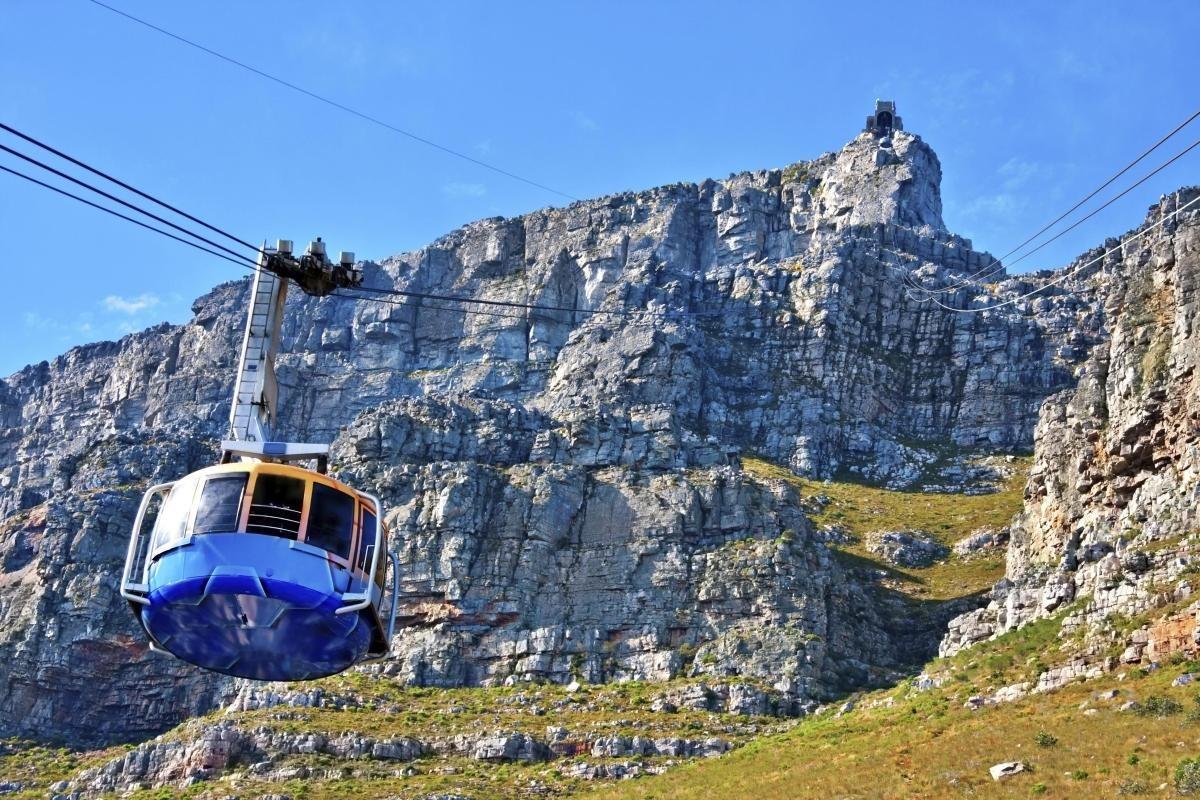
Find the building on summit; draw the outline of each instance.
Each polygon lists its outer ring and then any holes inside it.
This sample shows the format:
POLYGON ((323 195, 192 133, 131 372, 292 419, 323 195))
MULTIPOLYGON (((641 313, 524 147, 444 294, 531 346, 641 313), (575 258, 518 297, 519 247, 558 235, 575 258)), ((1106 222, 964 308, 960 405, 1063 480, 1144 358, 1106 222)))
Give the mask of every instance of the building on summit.
POLYGON ((895 101, 877 100, 875 104, 875 113, 867 118, 865 131, 881 135, 889 135, 895 130, 903 130, 901 117, 896 114, 895 101))

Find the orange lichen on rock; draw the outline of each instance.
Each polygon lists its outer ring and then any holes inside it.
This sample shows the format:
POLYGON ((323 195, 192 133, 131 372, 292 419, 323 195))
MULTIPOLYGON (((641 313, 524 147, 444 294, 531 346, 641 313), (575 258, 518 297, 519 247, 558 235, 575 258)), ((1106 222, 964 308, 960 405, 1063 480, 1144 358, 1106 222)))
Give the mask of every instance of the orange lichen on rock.
POLYGON ((1200 644, 1197 640, 1200 635, 1200 623, 1197 618, 1197 610, 1193 608, 1153 623, 1150 627, 1146 653, 1150 661, 1157 662, 1177 653, 1182 653, 1191 659, 1200 654, 1200 644))

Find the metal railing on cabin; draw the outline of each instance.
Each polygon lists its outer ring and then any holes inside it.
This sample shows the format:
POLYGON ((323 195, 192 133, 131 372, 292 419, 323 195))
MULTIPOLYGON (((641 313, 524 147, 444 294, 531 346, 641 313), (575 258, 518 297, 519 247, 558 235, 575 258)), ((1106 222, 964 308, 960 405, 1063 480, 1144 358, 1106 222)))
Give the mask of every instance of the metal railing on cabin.
POLYGON ((301 525, 302 510, 287 507, 268 504, 255 504, 250 505, 246 531, 252 533, 262 533, 294 539, 298 538, 301 525))

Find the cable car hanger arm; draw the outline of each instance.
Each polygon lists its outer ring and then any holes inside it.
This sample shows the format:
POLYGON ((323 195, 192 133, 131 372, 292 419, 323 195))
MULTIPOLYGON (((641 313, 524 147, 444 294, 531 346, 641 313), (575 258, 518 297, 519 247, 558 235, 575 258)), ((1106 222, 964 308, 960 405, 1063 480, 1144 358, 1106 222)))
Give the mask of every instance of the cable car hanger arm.
POLYGON ((228 463, 241 457, 280 462, 316 459, 319 473, 327 470, 328 444, 276 442, 272 434, 279 387, 275 375, 275 361, 279 348, 288 282, 293 280, 306 294, 323 297, 339 289, 359 287, 362 282, 362 272, 354 267, 354 253, 342 252, 336 265, 326 257, 325 243, 318 237, 300 257, 293 255, 291 240, 279 240, 275 248, 261 247, 256 267, 231 408, 229 438, 222 441, 222 463, 228 463))

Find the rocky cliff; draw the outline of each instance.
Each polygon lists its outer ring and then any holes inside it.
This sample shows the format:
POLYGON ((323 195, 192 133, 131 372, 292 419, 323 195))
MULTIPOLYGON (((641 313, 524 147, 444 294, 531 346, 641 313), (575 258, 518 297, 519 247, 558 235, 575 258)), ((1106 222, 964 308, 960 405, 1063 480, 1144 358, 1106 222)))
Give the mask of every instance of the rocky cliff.
MULTIPOLYGON (((1082 264, 1103 256, 1102 307, 1105 337, 1080 368, 1078 386, 1049 397, 1042 406, 1035 438, 1035 460, 1027 486, 1024 511, 1014 520, 1006 579, 997 586, 988 607, 955 620, 941 650, 947 654, 1050 615, 1063 617, 1063 631, 1085 630, 1088 635, 1074 666, 1079 673, 1114 668, 1113 644, 1127 662, 1152 661, 1168 649, 1165 643, 1153 654, 1155 633, 1149 628, 1131 631, 1112 626, 1113 617, 1132 618, 1154 609, 1187 602, 1193 591, 1200 499, 1200 215, 1195 208, 1173 215, 1200 195, 1195 187, 1172 194, 1150 209, 1144 226, 1079 258, 1082 264)), ((1189 650, 1196 650, 1193 608, 1179 625, 1189 650)))
MULTIPOLYGON (((919 137, 899 131, 890 137, 863 133, 838 153, 788 167, 607 197, 519 217, 474 222, 416 252, 365 265, 367 285, 579 309, 575 311, 519 310, 408 299, 389 304, 295 297, 289 302, 280 365, 282 434, 299 441, 333 441, 341 476, 384 498, 401 555, 405 622, 394 659, 380 668, 416 683, 446 685, 541 679, 662 678, 681 673, 768 677, 797 709, 892 675, 929 655, 953 606, 917 607, 876 583, 876 575, 839 561, 805 517, 801 498, 785 484, 750 480, 738 454, 751 453, 816 478, 845 475, 902 488, 961 479, 964 462, 977 452, 1028 450, 1042 400, 1073 383, 1073 370, 1102 333, 1091 271, 1033 301, 970 315, 941 308, 905 282, 960 287, 941 296, 949 306, 987 305, 1050 279, 1043 274, 984 287, 965 278, 991 261, 943 227, 937 156, 919 137)), ((141 738, 212 706, 234 689, 226 682, 148 653, 114 586, 140 489, 210 463, 224 426, 247 284, 237 281, 196 301, 193 320, 74 350, 0 382, 0 731, 93 742, 141 738)), ((1021 539, 1030 554, 1058 534, 1021 539)))

